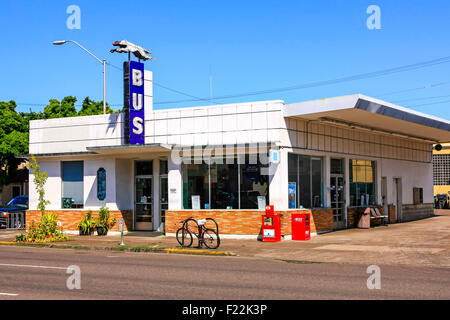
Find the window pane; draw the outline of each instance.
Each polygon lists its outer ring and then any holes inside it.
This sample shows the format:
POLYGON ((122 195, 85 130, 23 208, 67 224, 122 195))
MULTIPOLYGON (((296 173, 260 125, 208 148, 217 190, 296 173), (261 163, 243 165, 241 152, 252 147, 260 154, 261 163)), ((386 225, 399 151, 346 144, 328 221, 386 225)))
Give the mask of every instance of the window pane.
POLYGON ((227 162, 235 162, 232 164, 226 164, 226 160, 224 159, 222 164, 212 163, 210 167, 211 181, 211 209, 225 209, 228 207, 235 209, 239 208, 238 185, 238 168, 237 159, 233 158, 227 162))
POLYGON ((152 203, 152 178, 136 178, 136 193, 135 191, 136 197, 136 203, 152 203))
POLYGON ((350 183, 350 205, 353 206, 357 206, 357 202, 356 193, 357 195, 356 188, 356 183, 350 183))
POLYGON ((342 174, 344 173, 342 165, 343 163, 342 159, 330 159, 330 168, 331 174, 342 174))
POLYGON ((268 196, 269 192, 268 181, 268 167, 261 165, 258 160, 258 164, 249 164, 248 155, 246 155, 246 160, 244 164, 240 164, 240 190, 241 198, 240 209, 258 209, 258 196, 265 196, 267 204, 269 200, 268 196))
POLYGON ((312 179, 311 177, 312 187, 312 207, 322 207, 323 205, 323 200, 322 189, 323 191, 322 182, 322 159, 318 158, 312 158, 311 163, 312 170, 311 171, 312 179))
POLYGON ((168 161, 166 160, 160 160, 160 173, 161 175, 168 174, 168 161))
POLYGON ((357 165, 356 168, 356 178, 355 182, 366 182, 366 167, 364 166, 357 165))
POLYGON ((376 205, 376 195, 375 180, 376 176, 375 167, 375 162, 367 160, 350 160, 350 205, 355 206, 361 206, 376 205))
POLYGON ((288 182, 293 184, 292 185, 292 189, 295 188, 295 194, 290 194, 288 195, 289 199, 289 208, 297 208, 298 206, 298 184, 299 186, 298 179, 298 155, 289 153, 288 156, 288 182))
POLYGON ((208 181, 209 175, 208 164, 203 163, 201 164, 183 164, 183 205, 184 209, 192 209, 192 195, 196 195, 200 196, 200 204, 202 209, 205 208, 205 204, 208 203, 209 199, 208 181))
POLYGON ((298 193, 299 204, 305 208, 311 208, 312 203, 311 202, 311 176, 310 157, 304 156, 299 156, 299 186, 298 190, 299 194, 298 193))
POLYGON ((136 175, 152 175, 153 171, 153 162, 151 161, 136 161, 136 175))
POLYGON ((66 161, 62 163, 62 208, 82 208, 84 203, 83 188, 83 161, 66 161))
POLYGON ((314 157, 292 154, 288 154, 288 181, 290 185, 288 192, 293 191, 294 183, 296 190, 296 197, 291 194, 288 195, 289 199, 289 208, 299 207, 301 206, 305 208, 318 207, 322 207, 324 203, 323 194, 323 159, 318 157, 314 157))

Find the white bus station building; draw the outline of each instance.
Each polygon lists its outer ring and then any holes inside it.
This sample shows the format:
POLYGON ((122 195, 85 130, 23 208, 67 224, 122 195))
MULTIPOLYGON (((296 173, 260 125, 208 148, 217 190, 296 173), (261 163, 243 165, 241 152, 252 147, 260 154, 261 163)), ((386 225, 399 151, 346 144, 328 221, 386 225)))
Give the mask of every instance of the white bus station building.
MULTIPOLYGON (((409 221, 433 215, 433 181, 432 152, 434 144, 450 141, 450 121, 438 118, 359 94, 288 104, 281 100, 153 110, 152 72, 144 71, 144 96, 143 143, 131 144, 126 132, 131 124, 129 110, 121 113, 30 121, 29 153, 36 157, 41 169, 49 174, 45 187, 48 211, 57 213, 66 230, 76 230, 76 225, 88 210, 96 212, 103 206, 108 207, 114 217, 124 218, 126 230, 161 230, 169 234, 175 232, 175 223, 186 217, 213 217, 218 221, 221 233, 230 237, 257 237, 265 204, 272 204, 282 216, 282 232, 287 238, 290 234, 289 217, 291 212, 308 211, 312 216, 312 232, 319 233, 356 226, 360 212, 368 207, 378 207, 390 223, 409 221)), ((40 215, 37 209, 38 198, 30 170, 29 184, 30 204, 27 214, 27 224, 40 215)))

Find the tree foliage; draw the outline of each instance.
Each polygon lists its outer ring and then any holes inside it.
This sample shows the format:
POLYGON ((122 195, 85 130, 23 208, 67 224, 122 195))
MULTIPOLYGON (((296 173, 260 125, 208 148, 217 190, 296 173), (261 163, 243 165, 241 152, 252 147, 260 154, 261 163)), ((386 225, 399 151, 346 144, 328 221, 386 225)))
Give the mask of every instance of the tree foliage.
MULTIPOLYGON (((0 101, 0 186, 8 184, 12 182, 14 178, 19 164, 26 159, 15 158, 19 155, 25 155, 29 153, 28 145, 29 141, 29 121, 33 120, 57 118, 91 115, 103 114, 103 101, 97 102, 86 97, 83 101, 82 107, 78 113, 75 106, 77 98, 72 96, 66 96, 60 101, 56 99, 50 99, 48 105, 44 108, 43 112, 16 112, 17 105, 15 101, 4 102, 0 101)), ((107 107, 107 113, 116 113, 108 105, 107 107)))
POLYGON ((16 110, 17 105, 13 100, 8 102, 0 102, 0 184, 8 184, 16 172, 18 164, 22 161, 14 156, 28 152, 28 123, 16 110))
POLYGON ((41 216, 43 217, 45 213, 45 206, 51 202, 47 200, 45 200, 45 189, 44 187, 48 177, 47 172, 41 172, 40 167, 37 163, 34 156, 32 156, 32 158, 29 164, 31 170, 32 169, 33 170, 34 182, 38 196, 38 203, 37 207, 40 211, 41 212, 41 216))
POLYGON ((77 111, 75 107, 76 98, 72 96, 67 96, 60 102, 56 99, 50 99, 48 105, 44 108, 44 112, 45 118, 49 119, 50 118, 54 118, 73 117, 78 115, 77 111))
MULTIPOLYGON (((97 115, 103 113, 103 101, 96 102, 92 100, 88 97, 86 97, 83 101, 81 110, 78 113, 79 116, 97 115)), ((110 114, 115 112, 107 105, 106 106, 106 113, 110 114)))

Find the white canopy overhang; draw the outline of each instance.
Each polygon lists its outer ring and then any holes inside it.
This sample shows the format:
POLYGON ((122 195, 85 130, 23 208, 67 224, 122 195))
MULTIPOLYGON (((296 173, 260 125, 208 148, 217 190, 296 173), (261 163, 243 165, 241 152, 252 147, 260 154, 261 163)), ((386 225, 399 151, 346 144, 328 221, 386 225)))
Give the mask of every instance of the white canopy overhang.
POLYGON ((172 146, 167 144, 159 143, 155 143, 153 144, 148 144, 126 145, 104 146, 86 147, 87 151, 93 152, 97 154, 120 154, 152 152, 167 152, 172 150, 172 146))
POLYGON ((303 102, 284 105, 284 117, 293 118, 300 118, 308 120, 315 120, 337 125, 341 125, 363 130, 378 131, 389 134, 407 137, 437 143, 450 141, 450 121, 422 113, 373 98, 359 94, 303 102))

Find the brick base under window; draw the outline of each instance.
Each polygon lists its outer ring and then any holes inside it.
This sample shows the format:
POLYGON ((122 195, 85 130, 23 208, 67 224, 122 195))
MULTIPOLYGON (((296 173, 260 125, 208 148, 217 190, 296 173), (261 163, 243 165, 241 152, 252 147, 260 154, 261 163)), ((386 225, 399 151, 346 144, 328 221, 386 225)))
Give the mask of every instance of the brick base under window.
MULTIPOLYGON (((260 235, 262 222, 261 216, 265 214, 264 211, 256 210, 168 210, 166 213, 166 222, 165 229, 166 233, 175 233, 177 229, 181 226, 179 221, 192 217, 197 220, 209 217, 214 219, 219 224, 219 234, 240 235, 260 235)), ((320 209, 308 210, 296 210, 276 211, 275 214, 281 214, 281 235, 291 235, 291 213, 308 213, 312 216, 310 220, 312 233, 330 231, 333 229, 333 215, 331 209, 320 209)))
MULTIPOLYGON (((89 210, 48 210, 47 213, 56 213, 58 216, 58 221, 61 221, 63 229, 67 231, 78 231, 77 225, 89 210)), ((116 224, 109 231, 119 231, 119 220, 121 217, 124 221, 124 231, 131 230, 132 228, 132 210, 123 210, 119 211, 110 211, 111 218, 116 218, 116 224)), ((36 210, 28 210, 26 213, 26 227, 28 228, 32 221, 39 222, 41 217, 40 211, 36 210)), ((97 220, 99 211, 94 211, 93 209, 92 214, 93 219, 97 220)))

